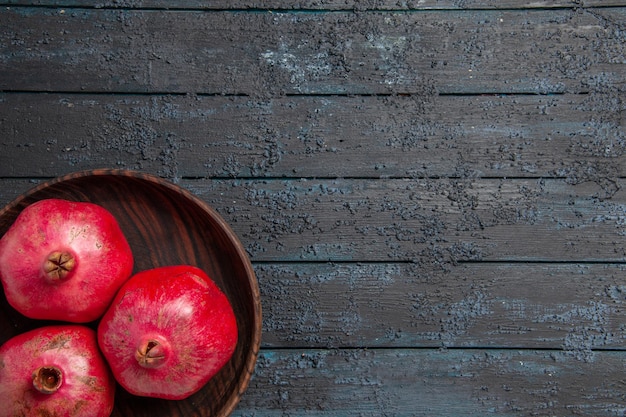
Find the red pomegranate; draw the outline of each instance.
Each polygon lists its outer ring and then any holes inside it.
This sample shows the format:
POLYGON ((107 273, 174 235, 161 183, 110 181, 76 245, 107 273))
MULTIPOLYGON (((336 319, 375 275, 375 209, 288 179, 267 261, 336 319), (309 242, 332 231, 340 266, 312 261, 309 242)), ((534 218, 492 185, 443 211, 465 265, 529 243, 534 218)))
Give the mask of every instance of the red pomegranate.
POLYGON ((0 347, 0 417, 33 416, 86 417, 110 417, 114 405, 115 381, 107 365, 98 348, 95 331, 83 325, 70 324, 64 325, 42 327, 13 337, 0 347))
POLYGON ((86 202, 74 202, 58 199, 45 199, 27 206, 0 240, 0 276, 8 302, 18 311, 29 318, 85 323, 95 320, 103 314, 119 288, 132 274, 133 260, 131 249, 114 216, 102 206, 86 202))
POLYGON ((124 284, 101 320, 98 329, 98 340, 100 347, 118 382, 129 392, 135 395, 168 399, 184 399, 197 391, 227 363, 234 351, 238 337, 236 320, 231 305, 225 295, 203 270, 192 266, 180 265, 155 268, 137 273, 124 284))

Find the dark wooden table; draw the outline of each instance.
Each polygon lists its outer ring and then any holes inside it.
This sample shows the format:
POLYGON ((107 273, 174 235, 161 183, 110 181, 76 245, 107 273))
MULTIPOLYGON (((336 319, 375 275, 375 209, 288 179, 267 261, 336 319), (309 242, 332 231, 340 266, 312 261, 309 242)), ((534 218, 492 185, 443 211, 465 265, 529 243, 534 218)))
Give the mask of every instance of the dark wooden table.
POLYGON ((155 0, 4 0, 0 10, 0 204, 5 204, 40 181, 75 171, 102 167, 134 169, 156 174, 180 184, 215 207, 239 235, 254 264, 263 298, 263 343, 255 374, 234 416, 568 416, 623 416, 626 409, 626 193, 626 2, 617 0, 418 0, 185 1, 155 0))

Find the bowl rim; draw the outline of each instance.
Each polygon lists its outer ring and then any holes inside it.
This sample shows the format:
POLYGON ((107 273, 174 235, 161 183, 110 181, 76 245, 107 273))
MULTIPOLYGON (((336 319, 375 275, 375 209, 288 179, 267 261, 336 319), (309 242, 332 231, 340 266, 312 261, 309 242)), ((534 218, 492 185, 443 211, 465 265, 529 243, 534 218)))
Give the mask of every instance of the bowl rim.
POLYGON ((0 217, 20 204, 31 196, 55 184, 71 180, 87 177, 107 176, 116 177, 127 177, 141 180, 165 187, 174 192, 178 193, 198 206, 210 216, 228 235, 238 256, 241 260, 247 275, 253 300, 255 322, 253 328, 250 350, 246 354, 244 365, 244 373, 237 385, 237 392, 226 401, 222 410, 222 416, 228 416, 233 412, 241 397, 247 389, 254 372, 260 349, 262 330, 262 310, 260 292, 257 278, 248 255, 242 243, 231 227, 215 209, 199 197, 183 187, 166 178, 153 174, 131 169, 104 168, 92 169, 75 171, 46 180, 34 186, 16 197, 0 209, 0 217))

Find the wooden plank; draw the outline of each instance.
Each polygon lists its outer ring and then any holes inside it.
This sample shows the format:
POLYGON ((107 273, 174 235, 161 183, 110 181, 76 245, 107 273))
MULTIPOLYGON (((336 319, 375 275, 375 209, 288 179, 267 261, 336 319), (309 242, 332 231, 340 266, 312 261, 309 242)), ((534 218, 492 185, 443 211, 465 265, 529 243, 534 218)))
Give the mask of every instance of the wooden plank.
MULTIPOLYGON (((563 180, 469 179, 361 180, 357 179, 319 180, 180 180, 180 184, 216 208, 239 236, 253 261, 402 261, 438 265, 467 261, 515 261, 626 262, 626 221, 625 216, 626 192, 619 179, 595 178, 576 183, 563 180)), ((33 185, 29 181, 0 180, 0 196, 7 202, 33 185)))
POLYGON ((411 177, 573 177, 593 170, 608 177, 626 176, 625 114, 619 92, 603 92, 585 95, 525 96, 337 97, 288 97, 259 101, 245 97, 108 95, 0 93, 0 177, 52 177, 76 170, 110 167, 148 170, 170 177, 411 177))
POLYGON ((321 13, 217 12, 189 11, 34 8, 4 8, 0 13, 0 44, 5 45, 0 56, 0 90, 242 94, 265 97, 286 94, 365 94, 500 93, 525 93, 584 92, 621 86, 624 82, 624 33, 620 22, 625 20, 626 9, 612 8, 575 10, 437 11, 415 13, 351 12, 321 13), (169 36, 160 36, 165 28, 169 36))
POLYGON ((380 180, 214 181, 182 182, 185 186, 216 207, 246 242, 248 251, 255 260, 308 260, 454 262, 465 260, 520 261, 622 261, 626 259, 624 208, 626 194, 619 184, 601 179, 574 184, 561 180, 380 180))
POLYGON ((489 415, 506 416, 536 415, 621 416, 626 406, 624 391, 624 378, 625 364, 623 352, 599 352, 589 362, 579 361, 564 353, 551 351, 479 350, 472 351, 454 350, 318 350, 299 349, 295 350, 263 350, 249 389, 243 396, 233 416, 266 416, 287 415, 310 416, 345 415, 374 416, 461 416, 476 417, 489 415))
POLYGON ((559 349, 583 360, 594 356, 593 349, 623 349, 625 340, 624 332, 626 293, 623 277, 626 269, 625 265, 569 264, 497 264, 492 263, 452 264, 427 264, 367 263, 277 264, 255 264, 263 301, 263 346, 267 348, 301 347, 402 348, 430 347, 503 348, 536 348, 559 349))
MULTIPOLYGON (((573 7, 577 8, 622 6, 626 5, 623 0, 586 0, 582 2, 574 0, 554 0, 532 1, 504 0, 426 0, 412 1, 378 0, 365 2, 345 0, 301 0, 297 1, 283 0, 213 0, 209 2, 201 0, 187 0, 181 4, 176 4, 175 9, 193 9, 212 10, 235 9, 306 10, 440 10, 461 9, 465 10, 476 9, 521 9, 573 7)), ((13 5, 39 5, 65 7, 127 8, 172 8, 172 2, 167 0, 108 0, 97 2, 82 0, 5 0, 4 4, 13 5)))

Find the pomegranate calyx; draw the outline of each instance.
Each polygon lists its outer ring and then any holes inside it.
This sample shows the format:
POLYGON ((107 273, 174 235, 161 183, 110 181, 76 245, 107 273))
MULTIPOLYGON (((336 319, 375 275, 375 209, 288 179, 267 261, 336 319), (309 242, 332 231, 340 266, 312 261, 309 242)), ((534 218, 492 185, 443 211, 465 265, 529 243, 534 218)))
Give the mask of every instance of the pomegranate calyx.
POLYGON ((76 264, 76 259, 69 251, 54 251, 49 254, 44 262, 43 269, 46 277, 51 281, 56 282, 66 279, 74 268, 76 264))
POLYGON ((155 368, 160 366, 165 363, 166 357, 166 347, 161 342, 151 339, 141 344, 135 353, 135 357, 139 365, 146 368, 155 368))
POLYGON ((63 375, 60 369, 54 366, 42 366, 33 373, 33 387, 39 392, 45 394, 53 394, 59 389, 63 381, 63 375))

